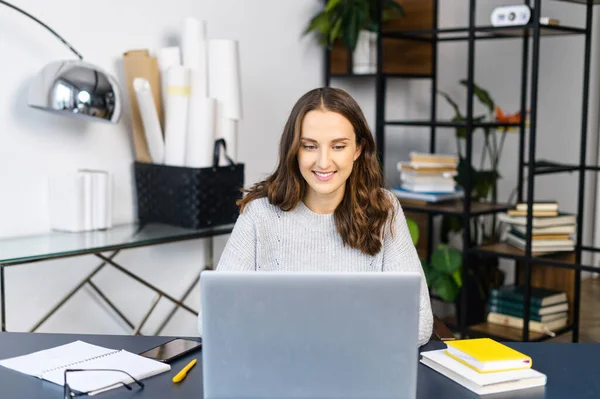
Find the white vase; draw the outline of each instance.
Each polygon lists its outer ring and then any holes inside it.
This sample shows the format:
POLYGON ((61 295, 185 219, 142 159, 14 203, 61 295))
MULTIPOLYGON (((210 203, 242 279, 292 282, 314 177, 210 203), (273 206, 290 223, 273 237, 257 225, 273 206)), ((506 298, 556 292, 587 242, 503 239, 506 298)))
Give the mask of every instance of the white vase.
POLYGON ((366 30, 361 30, 359 33, 356 47, 353 53, 353 68, 352 73, 357 74, 373 74, 377 72, 377 33, 366 30))

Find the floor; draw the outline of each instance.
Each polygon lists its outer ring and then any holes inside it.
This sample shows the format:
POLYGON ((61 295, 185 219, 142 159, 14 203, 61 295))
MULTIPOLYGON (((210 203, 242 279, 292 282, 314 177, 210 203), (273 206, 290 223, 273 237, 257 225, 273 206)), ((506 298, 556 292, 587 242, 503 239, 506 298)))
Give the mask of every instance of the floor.
MULTIPOLYGON (((579 342, 588 342, 596 343, 600 342, 600 278, 582 280, 581 290, 580 315, 580 323, 579 342)), ((558 337, 551 339, 545 342, 571 342, 572 338, 571 332, 558 337)))

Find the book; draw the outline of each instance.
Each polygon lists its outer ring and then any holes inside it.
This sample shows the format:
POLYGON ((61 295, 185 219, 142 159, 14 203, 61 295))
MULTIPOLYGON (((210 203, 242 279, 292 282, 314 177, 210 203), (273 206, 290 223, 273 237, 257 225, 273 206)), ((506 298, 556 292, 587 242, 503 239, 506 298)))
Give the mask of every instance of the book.
POLYGON ((433 164, 435 165, 427 164, 415 164, 403 162, 399 162, 397 166, 398 170, 402 172, 411 172, 419 175, 436 174, 443 174, 448 173, 456 176, 457 172, 456 167, 452 166, 448 166, 433 164))
MULTIPOLYGON (((534 207, 533 213, 533 217, 553 217, 558 216, 558 211, 556 210, 536 210, 534 207)), ((506 212, 510 216, 527 216, 528 212, 527 210, 523 210, 511 209, 506 212)))
MULTIPOLYGON (((533 217, 532 224, 534 228, 555 226, 570 225, 576 225, 576 219, 575 215, 565 214, 558 213, 560 214, 555 217, 533 217)), ((514 225, 526 226, 527 220, 526 216, 511 216, 506 213, 498 213, 498 221, 514 225)))
MULTIPOLYGON (((490 314, 495 314, 514 317, 514 318, 523 319, 524 317, 524 312, 521 310, 516 310, 511 308, 491 305, 487 308, 490 314)), ((557 320, 564 319, 568 318, 568 312, 561 312, 543 315, 536 314, 530 312, 529 317, 530 317, 530 321, 534 321, 542 323, 548 323, 557 320)))
MULTIPOLYGON (((518 312, 520 316, 523 314, 524 304, 520 302, 498 298, 494 298, 490 298, 488 303, 489 311, 493 311, 499 313, 504 313, 509 311, 514 312, 518 312)), ((540 307, 533 304, 530 307, 530 315, 542 316, 564 312, 568 311, 569 306, 567 302, 559 303, 558 304, 540 307)))
POLYGON ((415 184, 452 184, 454 187, 455 181, 451 176, 446 176, 443 174, 438 174, 420 175, 412 173, 405 172, 401 172, 400 179, 404 182, 415 184))
MULTIPOLYGON (((544 227, 535 227, 531 230, 533 235, 543 235, 566 234, 571 234, 576 233, 576 225, 563 225, 544 227)), ((526 226, 512 225, 510 230, 517 231, 525 236, 527 232, 526 226)))
POLYGON ((405 189, 401 187, 396 187, 392 189, 397 198, 404 199, 420 200, 434 203, 451 200, 460 199, 464 197, 464 193, 461 189, 457 189, 453 192, 445 193, 423 193, 410 191, 405 189))
POLYGON ((442 184, 437 183, 427 184, 418 183, 416 184, 405 182, 401 183, 401 188, 405 189, 409 191, 423 193, 453 193, 456 189, 454 180, 450 182, 442 184))
MULTIPOLYGON (((551 254, 557 252, 570 252, 574 251, 574 245, 558 245, 554 244, 550 245, 532 245, 532 254, 537 255, 542 255, 551 254)), ((506 242, 518 248, 523 251, 526 251, 525 243, 521 240, 514 237, 515 236, 507 235, 506 242)))
POLYGON ((450 341, 446 343, 447 347, 446 354, 467 366, 480 373, 485 373, 532 368, 532 359, 528 356, 494 340, 487 338, 479 338, 477 339, 466 339, 450 341))
MULTIPOLYGON (((575 240, 569 238, 565 239, 532 239, 532 248, 543 247, 574 247, 575 244, 575 240)), ((525 248, 526 242, 526 238, 522 234, 518 232, 514 232, 510 231, 507 235, 507 240, 510 239, 512 243, 514 243, 523 248, 525 248)))
MULTIPOLYGON (((537 201, 533 203, 532 208, 534 212, 539 211, 558 211, 559 207, 558 203, 554 201, 537 201)), ((519 211, 527 211, 529 205, 525 202, 516 204, 515 209, 519 211)))
MULTIPOLYGON (((530 320, 529 325, 529 330, 533 332, 543 333, 554 337, 554 332, 559 329, 567 326, 568 321, 568 317, 565 317, 546 322, 542 322, 530 320)), ((508 326, 520 329, 524 327, 524 322, 523 318, 502 314, 490 312, 487 317, 487 322, 489 323, 508 326)))
MULTIPOLYGON (((64 385, 64 370, 68 368, 85 369, 115 369, 125 371, 140 380, 171 370, 170 365, 123 350, 114 350, 91 344, 79 340, 71 343, 21 356, 5 359, 0 361, 1 366, 60 385, 64 385)), ((133 380, 124 373, 110 371, 96 372, 76 372, 69 376, 68 384, 74 391, 98 393, 133 382, 133 380)))
POLYGON ((423 153, 415 152, 411 152, 410 157, 411 163, 416 164, 445 165, 452 166, 456 166, 458 163, 458 156, 454 155, 445 154, 423 153))
POLYGON ((537 387, 546 385, 547 381, 546 375, 532 368, 528 368, 520 370, 498 372, 494 373, 479 373, 471 368, 445 354, 445 349, 422 352, 420 362, 424 365, 436 371, 455 382, 479 395, 484 395, 496 393, 507 392, 537 387))
MULTIPOLYGON (((530 287, 530 305, 535 306, 542 307, 567 302, 568 299, 566 292, 538 287, 530 287)), ((524 293, 525 287, 520 285, 518 286, 511 285, 490 289, 490 298, 504 299, 521 303, 524 303, 524 293)))

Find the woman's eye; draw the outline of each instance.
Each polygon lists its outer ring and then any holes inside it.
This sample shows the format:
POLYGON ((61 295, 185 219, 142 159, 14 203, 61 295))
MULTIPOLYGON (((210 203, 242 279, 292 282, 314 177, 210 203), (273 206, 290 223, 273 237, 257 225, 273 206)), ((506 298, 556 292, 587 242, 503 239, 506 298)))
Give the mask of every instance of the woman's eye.
POLYGON ((304 145, 303 148, 307 150, 312 150, 316 148, 316 146, 310 145, 304 145))
POLYGON ((346 147, 344 146, 334 146, 334 149, 337 150, 342 150, 346 147))

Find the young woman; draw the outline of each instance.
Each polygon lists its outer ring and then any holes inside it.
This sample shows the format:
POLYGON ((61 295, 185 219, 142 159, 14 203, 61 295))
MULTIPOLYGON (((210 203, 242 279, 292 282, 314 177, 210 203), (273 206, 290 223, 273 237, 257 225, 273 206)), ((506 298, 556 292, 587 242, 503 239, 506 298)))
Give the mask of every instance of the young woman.
POLYGON ((269 178, 254 185, 239 203, 241 212, 220 259, 217 271, 350 271, 419 272, 423 275, 420 299, 419 346, 427 343, 432 333, 433 317, 427 288, 421 264, 409 233, 404 215, 395 196, 383 188, 382 174, 376 155, 376 146, 361 109, 352 97, 342 90, 331 88, 313 89, 301 97, 293 108, 283 132, 280 143, 278 168, 269 178))

